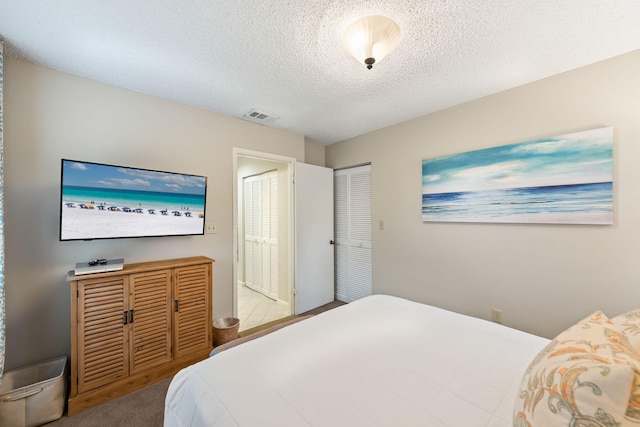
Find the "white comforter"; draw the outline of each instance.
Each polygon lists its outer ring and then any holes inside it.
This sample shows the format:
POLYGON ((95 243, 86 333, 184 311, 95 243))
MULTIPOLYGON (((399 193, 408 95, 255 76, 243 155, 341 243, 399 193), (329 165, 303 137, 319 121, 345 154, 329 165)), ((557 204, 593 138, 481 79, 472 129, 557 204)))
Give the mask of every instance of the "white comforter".
POLYGON ((172 381, 166 397, 164 426, 422 426, 435 427, 510 426, 512 422, 512 405, 521 376, 530 361, 548 340, 486 321, 394 297, 378 295, 363 299, 308 319, 223 352, 179 372, 172 381))

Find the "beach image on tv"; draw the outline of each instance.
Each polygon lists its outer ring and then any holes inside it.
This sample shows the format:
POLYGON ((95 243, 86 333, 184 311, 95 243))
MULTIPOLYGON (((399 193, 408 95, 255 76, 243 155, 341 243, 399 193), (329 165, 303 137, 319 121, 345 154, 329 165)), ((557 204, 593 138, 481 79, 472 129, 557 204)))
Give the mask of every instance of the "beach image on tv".
POLYGON ((187 235, 203 234, 206 196, 206 177, 193 175, 157 171, 67 160, 62 159, 60 235, 60 240, 83 240, 107 238, 156 236, 187 235))

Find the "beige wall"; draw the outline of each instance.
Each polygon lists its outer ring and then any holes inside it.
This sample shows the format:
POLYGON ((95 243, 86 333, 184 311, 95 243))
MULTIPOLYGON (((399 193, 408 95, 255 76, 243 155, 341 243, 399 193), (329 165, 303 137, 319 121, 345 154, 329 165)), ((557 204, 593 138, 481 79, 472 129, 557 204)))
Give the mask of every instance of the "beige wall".
POLYGON ((69 353, 69 286, 64 277, 77 263, 98 257, 109 258, 124 257, 126 263, 200 255, 214 257, 214 317, 223 317, 232 315, 232 224, 233 146, 305 160, 305 142, 303 136, 220 115, 196 108, 103 84, 11 59, 5 57, 4 69, 5 155, 5 235, 6 241, 7 369, 69 353), (58 242, 60 158, 107 163, 208 176, 207 222, 216 222, 217 234, 203 236, 66 242, 58 242))
POLYGON ((493 307, 502 309, 504 324, 549 337, 598 308, 611 316, 640 306, 640 84, 640 50, 632 53, 380 130, 327 147, 326 165, 334 168, 371 162, 373 189, 373 264, 374 292, 397 295, 487 319, 493 307), (421 160, 428 158, 602 127, 614 126, 614 226, 441 223, 421 223, 421 160), (384 220, 384 231, 378 229, 379 220, 384 220))
POLYGON ((305 163, 311 164, 319 166, 325 166, 325 156, 326 146, 315 141, 305 136, 305 163))
MULTIPOLYGON (((385 231, 374 228, 374 292, 403 296, 487 319, 493 306, 502 309, 505 324, 549 337, 592 310, 601 309, 611 316, 640 305, 640 199, 638 195, 640 179, 640 84, 640 52, 636 52, 335 144, 326 148, 326 165, 333 168, 372 162, 374 224, 385 220, 385 231), (615 127, 614 158, 615 225, 611 226, 582 226, 422 223, 420 217, 421 159, 600 127, 615 127)), ((5 58, 4 66, 6 295, 7 299, 7 369, 69 353, 69 288, 64 276, 76 263, 97 257, 124 257, 126 263, 198 255, 216 258, 214 277, 214 316, 229 316, 232 309, 232 147, 238 147, 296 158, 315 164, 324 164, 324 147, 297 135, 5 58), (66 158, 204 175, 208 176, 207 221, 217 224, 218 234, 190 237, 129 239, 88 242, 58 242, 60 158, 66 158)))

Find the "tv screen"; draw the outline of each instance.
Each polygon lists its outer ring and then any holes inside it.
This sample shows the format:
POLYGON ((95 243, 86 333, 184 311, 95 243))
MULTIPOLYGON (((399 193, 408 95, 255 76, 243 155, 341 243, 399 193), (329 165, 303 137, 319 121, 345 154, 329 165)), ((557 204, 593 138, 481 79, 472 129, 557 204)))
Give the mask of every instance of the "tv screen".
POLYGON ((63 159, 61 161, 60 241, 160 236, 204 235, 207 177, 201 176, 63 159))

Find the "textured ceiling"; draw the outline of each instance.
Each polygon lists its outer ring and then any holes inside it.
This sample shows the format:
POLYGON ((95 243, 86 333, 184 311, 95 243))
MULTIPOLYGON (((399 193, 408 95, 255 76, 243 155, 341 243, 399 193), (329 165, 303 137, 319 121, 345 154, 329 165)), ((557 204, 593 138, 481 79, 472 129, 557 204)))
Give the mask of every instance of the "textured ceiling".
POLYGON ((32 63, 240 118, 252 108, 280 117, 268 126, 294 131, 325 145, 640 48, 640 0, 208 0, 192 1, 160 0, 0 0, 0 34, 5 40, 5 54, 32 63), (341 33, 353 19, 374 13, 393 18, 401 27, 402 37, 398 48, 371 70, 356 62, 341 46, 341 33))

